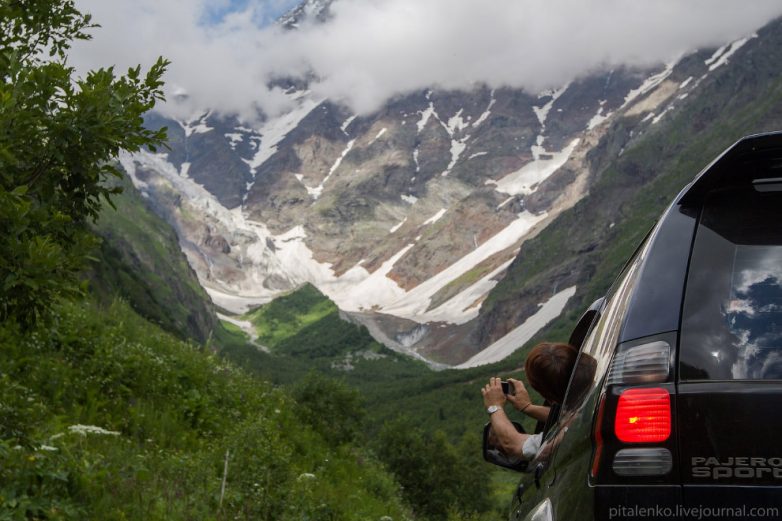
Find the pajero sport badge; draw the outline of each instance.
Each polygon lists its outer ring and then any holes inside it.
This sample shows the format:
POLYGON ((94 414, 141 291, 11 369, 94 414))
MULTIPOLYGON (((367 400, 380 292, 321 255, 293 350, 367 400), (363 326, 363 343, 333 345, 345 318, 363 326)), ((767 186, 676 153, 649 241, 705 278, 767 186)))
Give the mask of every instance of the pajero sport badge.
POLYGON ((715 480, 733 478, 756 479, 772 477, 776 479, 782 479, 782 457, 765 458, 761 457, 728 457, 721 460, 715 457, 692 457, 691 461, 692 467, 692 476, 696 478, 707 478, 715 480))

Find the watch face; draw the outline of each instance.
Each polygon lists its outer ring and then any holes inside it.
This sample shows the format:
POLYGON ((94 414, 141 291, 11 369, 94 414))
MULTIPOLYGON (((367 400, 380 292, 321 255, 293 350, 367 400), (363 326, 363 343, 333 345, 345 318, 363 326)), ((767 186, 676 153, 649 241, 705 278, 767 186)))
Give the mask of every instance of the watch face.
POLYGON ((493 406, 488 407, 487 411, 490 415, 496 412, 500 409, 500 407, 496 405, 491 405, 493 406))

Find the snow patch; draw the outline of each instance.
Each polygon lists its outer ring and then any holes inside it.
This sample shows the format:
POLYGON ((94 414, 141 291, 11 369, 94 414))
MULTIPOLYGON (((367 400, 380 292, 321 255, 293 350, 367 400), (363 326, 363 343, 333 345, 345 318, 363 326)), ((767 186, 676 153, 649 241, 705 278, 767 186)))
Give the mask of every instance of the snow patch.
POLYGON ((676 62, 666 64, 665 68, 661 72, 652 75, 648 78, 637 88, 632 90, 626 95, 624 103, 620 108, 624 108, 634 101, 637 98, 648 93, 662 83, 673 71, 676 62))
POLYGON ((189 173, 189 170, 191 166, 191 162, 183 162, 181 165, 180 169, 179 174, 181 177, 187 177, 189 173))
POLYGON ((243 141, 243 134, 239 133, 225 133, 224 135, 229 141, 232 150, 236 150, 236 146, 243 141))
POLYGON ((673 105, 670 105, 664 109, 661 113, 653 118, 651 124, 653 125, 659 122, 665 115, 667 113, 673 109, 673 105))
MULTIPOLYGON (((505 228, 487 240, 477 248, 473 250, 433 276, 407 292, 402 291, 397 299, 381 305, 380 309, 382 312, 409 319, 421 323, 429 322, 429 318, 426 312, 434 295, 449 283, 494 255, 514 245, 527 234, 532 227, 545 218, 547 214, 534 215, 526 211, 521 214, 505 228)), ((457 316, 445 317, 445 321, 456 323, 464 317, 461 313, 457 316)))
POLYGON ((418 198, 412 195, 404 194, 402 194, 401 197, 402 200, 411 205, 415 204, 418 200, 418 198))
POLYGON ((510 259, 502 264, 475 283, 459 293, 433 310, 426 312, 424 316, 428 321, 437 322, 447 322, 457 324, 462 324, 470 321, 478 316, 480 308, 476 303, 481 301, 498 283, 500 279, 499 275, 506 270, 514 259, 510 259))
POLYGON ((604 107, 602 102, 596 114, 591 118, 587 125, 587 130, 592 130, 604 122, 609 119, 612 113, 603 114, 604 107))
POLYGON ((546 151, 541 147, 533 146, 533 161, 520 169, 507 175, 498 181, 488 180, 485 184, 494 184, 496 191, 510 195, 518 195, 529 194, 535 191, 538 185, 554 173, 567 162, 580 140, 576 138, 561 151, 552 153, 546 151), (541 154, 551 154, 551 159, 542 159, 541 154))
POLYGON ((407 218, 406 216, 403 220, 391 228, 390 228, 389 232, 392 233, 396 232, 399 229, 404 225, 407 220, 407 218))
POLYGON ((484 151, 482 152, 480 152, 474 153, 468 157, 468 160, 483 156, 487 155, 489 153, 484 151))
POLYGON ((353 115, 344 121, 340 128, 345 135, 348 135, 347 130, 347 129, 351 123, 355 120, 357 116, 353 115))
POLYGON ((211 111, 201 115, 195 116, 186 121, 177 121, 183 129, 187 138, 194 134, 201 134, 213 130, 213 128, 208 126, 205 122, 211 113, 211 111))
POLYGON ((449 118, 448 122, 446 126, 446 130, 448 131, 449 135, 453 136, 456 132, 460 132, 469 126, 469 123, 465 122, 461 115, 463 113, 463 109, 460 109, 453 117, 449 118))
POLYGON ((515 196, 510 196, 496 207, 496 210, 500 210, 501 209, 509 203, 515 199, 515 196))
POLYGON ((424 111, 420 111, 421 117, 417 123, 418 134, 423 130, 431 117, 431 116, 435 114, 434 104, 430 101, 429 105, 424 111))
POLYGON ((751 39, 757 37, 756 33, 752 35, 738 40, 726 46, 721 47, 708 61, 707 59, 705 63, 709 68, 709 72, 713 71, 717 68, 728 63, 729 58, 751 39))
POLYGON ((188 177, 182 177, 179 172, 168 160, 166 154, 154 154, 143 150, 133 155, 123 152, 119 156, 120 162, 136 186, 147 190, 159 185, 183 195, 183 200, 207 221, 217 223, 236 237, 240 238, 239 245, 231 245, 237 251, 242 251, 245 277, 242 281, 232 284, 221 282, 210 273, 199 276, 199 280, 215 303, 232 312, 242 313, 252 306, 268 302, 280 291, 268 290, 264 283, 268 278, 273 277, 290 282, 290 288, 307 281, 290 274, 290 267, 282 264, 267 246, 267 241, 274 240, 265 225, 246 220, 239 208, 228 210, 208 191, 188 177), (138 167, 156 173, 159 177, 152 177, 148 183, 140 183, 136 174, 138 167))
POLYGON ((210 286, 203 286, 212 301, 218 306, 229 311, 241 314, 246 312, 253 308, 270 302, 274 299, 276 295, 272 293, 265 295, 256 296, 240 295, 234 293, 230 293, 210 286))
POLYGON ((414 243, 407 245, 385 262, 375 271, 370 274, 364 267, 354 267, 337 279, 332 275, 328 278, 315 285, 336 303, 340 309, 351 311, 359 311, 371 309, 377 306, 379 302, 393 301, 404 295, 404 290, 397 285, 388 275, 397 261, 413 247, 414 243))
POLYGON ((425 226, 427 225, 434 224, 443 217, 444 214, 446 213, 447 209, 443 208, 431 217, 422 223, 421 226, 425 226))
POLYGON ((321 182, 318 186, 314 188, 306 187, 308 192, 314 199, 318 199, 322 193, 324 186, 326 182, 338 168, 346 155, 350 152, 356 140, 354 139, 349 141, 346 147, 341 154, 336 160, 330 169, 329 173, 327 175, 321 182))
POLYGON ((705 65, 710 66, 719 59, 720 56, 726 51, 730 44, 726 44, 718 48, 712 55, 712 56, 704 61, 705 65))
POLYGON ((539 95, 539 99, 550 96, 551 98, 547 103, 540 107, 534 106, 532 108, 541 125, 544 126, 548 115, 555 102, 569 87, 570 83, 567 84, 556 90, 545 91, 539 95))
POLYGON ((379 139, 386 133, 387 129, 388 128, 382 128, 378 133, 372 140, 368 145, 370 145, 372 144, 379 139))
POLYGON ((451 171, 458 161, 461 155, 467 147, 466 142, 470 136, 468 135, 460 140, 452 140, 450 150, 451 156, 451 160, 445 171, 441 172, 441 176, 447 176, 451 171))
POLYGON ((322 101, 312 99, 304 93, 295 93, 291 96, 298 104, 294 109, 276 118, 271 119, 263 123, 261 127, 255 131, 261 136, 260 144, 253 158, 249 160, 244 159, 254 176, 258 168, 276 153, 278 144, 286 137, 288 133, 298 126, 301 121, 317 107, 322 101))
POLYGON ((496 101, 494 95, 495 91, 494 88, 491 92, 491 98, 489 103, 487 107, 483 113, 472 123, 473 128, 477 127, 487 120, 491 114, 491 110, 496 101))
POLYGON ((454 367, 461 369, 466 369, 500 361, 510 355, 528 341, 546 325, 562 313, 567 302, 576 293, 576 286, 572 286, 556 294, 541 306, 539 310, 522 324, 465 362, 454 367))

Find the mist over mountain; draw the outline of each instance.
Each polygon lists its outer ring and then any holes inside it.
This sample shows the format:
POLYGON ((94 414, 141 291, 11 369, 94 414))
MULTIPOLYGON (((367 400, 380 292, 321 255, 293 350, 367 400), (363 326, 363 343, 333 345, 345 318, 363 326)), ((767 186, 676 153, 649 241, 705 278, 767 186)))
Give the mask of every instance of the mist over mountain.
POLYGON ((216 20, 204 19, 213 3, 202 0, 173 0, 165 2, 79 0, 78 5, 93 14, 103 28, 94 32, 95 44, 76 45, 72 62, 82 69, 116 63, 120 68, 138 63, 151 63, 160 53, 173 61, 167 80, 170 96, 184 88, 189 95, 186 104, 167 103, 164 112, 182 118, 206 107, 247 121, 257 119, 259 110, 272 117, 294 106, 273 80, 281 78, 306 79, 314 97, 344 104, 353 112, 365 115, 380 109, 390 98, 423 89, 470 90, 479 84, 491 88, 519 88, 533 94, 597 72, 623 67, 646 67, 666 63, 698 48, 716 47, 749 34, 782 12, 782 6, 776 0, 755 0, 751 9, 733 0, 630 2, 599 0, 520 1, 440 0, 348 0, 304 2, 300 13, 315 12, 316 16, 301 16, 293 32, 290 24, 263 24, 271 10, 278 9, 281 2, 251 1, 228 4, 226 15, 216 20), (329 16, 317 16, 323 6, 328 6, 329 16))

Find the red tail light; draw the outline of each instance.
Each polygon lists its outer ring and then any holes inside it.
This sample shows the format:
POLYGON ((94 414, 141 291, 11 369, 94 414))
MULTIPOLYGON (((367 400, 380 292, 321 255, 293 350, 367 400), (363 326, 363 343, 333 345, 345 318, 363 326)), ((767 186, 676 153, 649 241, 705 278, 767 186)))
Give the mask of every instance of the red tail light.
POLYGON ((660 388, 633 388, 625 391, 620 395, 617 407, 615 423, 615 434, 618 439, 626 443, 649 443, 662 442, 668 439, 671 433, 671 411, 670 396, 667 390, 660 388))

